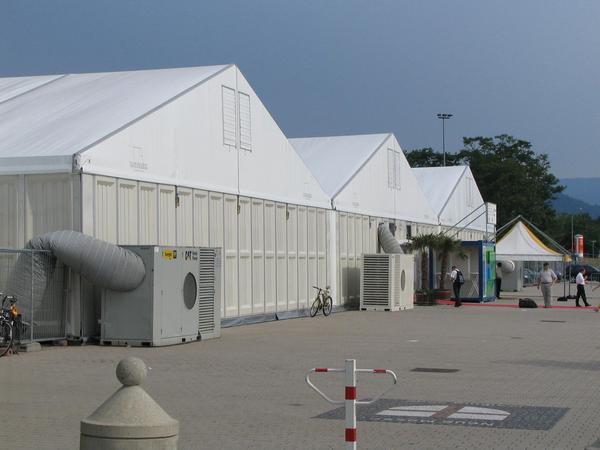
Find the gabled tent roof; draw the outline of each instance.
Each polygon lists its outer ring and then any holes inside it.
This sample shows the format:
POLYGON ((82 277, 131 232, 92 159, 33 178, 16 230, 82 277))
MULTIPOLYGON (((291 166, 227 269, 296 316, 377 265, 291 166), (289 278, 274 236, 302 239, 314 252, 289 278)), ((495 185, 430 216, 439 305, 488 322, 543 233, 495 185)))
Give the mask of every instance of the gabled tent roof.
POLYGON ((334 198, 390 136, 389 132, 384 134, 373 134, 323 137, 299 138, 290 139, 291 143, 306 165, 317 179, 323 189, 330 197, 334 198))
POLYGON ((563 261, 563 255, 553 250, 543 243, 522 221, 518 221, 496 244, 496 259, 507 259, 519 261, 563 261))
POLYGON ((438 216, 442 213, 444 208, 464 174, 469 169, 468 166, 448 166, 444 167, 412 168, 413 172, 418 181, 423 192, 438 216))
POLYGON ((132 71, 10 78, 0 78, 0 158, 30 158, 71 156, 97 143, 231 66, 207 66, 173 69, 132 71))

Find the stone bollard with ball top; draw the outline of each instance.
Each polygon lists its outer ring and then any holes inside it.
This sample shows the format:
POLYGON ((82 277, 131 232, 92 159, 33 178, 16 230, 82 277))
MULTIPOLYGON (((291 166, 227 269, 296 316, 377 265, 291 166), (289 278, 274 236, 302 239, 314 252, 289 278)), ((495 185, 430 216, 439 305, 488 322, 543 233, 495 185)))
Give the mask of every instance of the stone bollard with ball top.
POLYGON ((81 422, 80 450, 177 450, 179 425, 178 421, 169 416, 146 392, 140 385, 147 375, 148 369, 144 361, 135 357, 127 357, 119 362, 116 371, 117 378, 124 385, 88 417, 81 422))

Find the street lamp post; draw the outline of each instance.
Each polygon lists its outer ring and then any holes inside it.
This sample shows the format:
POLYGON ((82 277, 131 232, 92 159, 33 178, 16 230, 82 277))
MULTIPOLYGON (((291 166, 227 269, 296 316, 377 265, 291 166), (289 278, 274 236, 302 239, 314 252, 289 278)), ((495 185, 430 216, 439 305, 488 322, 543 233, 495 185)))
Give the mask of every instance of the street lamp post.
POLYGON ((446 160, 445 143, 445 121, 449 119, 453 116, 453 114, 443 113, 437 113, 437 118, 442 120, 443 130, 443 165, 445 168, 446 164, 446 160))
POLYGON ((592 246, 592 260, 595 256, 595 244, 596 240, 591 240, 592 246))

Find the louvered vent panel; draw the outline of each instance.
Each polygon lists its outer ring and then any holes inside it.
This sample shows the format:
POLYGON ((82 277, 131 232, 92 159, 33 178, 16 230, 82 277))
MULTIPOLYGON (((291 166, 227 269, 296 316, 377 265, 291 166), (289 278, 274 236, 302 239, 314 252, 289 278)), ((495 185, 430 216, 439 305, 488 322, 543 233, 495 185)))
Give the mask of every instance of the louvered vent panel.
POLYGON ((236 105, 235 90, 222 85, 222 96, 223 142, 224 145, 235 147, 236 145, 236 105))
POLYGON ((402 273, 401 255, 390 255, 392 269, 390 272, 392 276, 392 292, 391 305, 394 309, 399 306, 402 293, 401 284, 401 271, 402 273))
POLYGON ((390 260, 388 255, 384 254, 373 254, 371 255, 364 255, 363 268, 363 278, 362 303, 364 307, 377 306, 387 308, 389 301, 389 270, 390 260))
POLYGON ((199 276, 198 291, 199 313, 199 328, 200 334, 214 332, 215 328, 215 303, 216 285, 215 287, 216 273, 215 269, 218 265, 216 249, 200 248, 199 253, 199 276))

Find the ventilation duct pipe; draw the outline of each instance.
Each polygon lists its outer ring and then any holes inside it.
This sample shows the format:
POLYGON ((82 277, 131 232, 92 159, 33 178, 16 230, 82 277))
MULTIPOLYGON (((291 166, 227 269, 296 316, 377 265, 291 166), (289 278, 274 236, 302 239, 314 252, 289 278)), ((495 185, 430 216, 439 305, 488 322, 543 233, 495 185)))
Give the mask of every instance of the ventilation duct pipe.
POLYGON ((385 253, 404 253, 397 239, 393 235, 390 230, 388 223, 381 223, 378 227, 378 237, 380 244, 383 249, 385 253))
POLYGON ((145 268, 143 262, 139 256, 129 250, 75 231, 65 230, 48 233, 35 237, 28 242, 26 249, 49 251, 60 261, 82 276, 94 286, 119 291, 130 291, 139 286, 145 277, 145 268))

